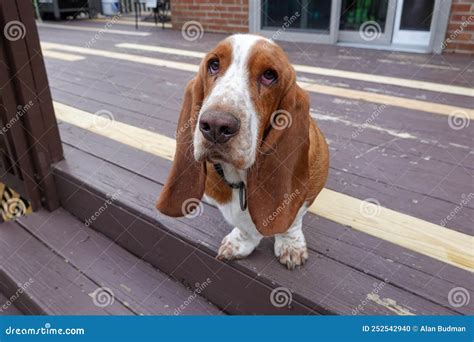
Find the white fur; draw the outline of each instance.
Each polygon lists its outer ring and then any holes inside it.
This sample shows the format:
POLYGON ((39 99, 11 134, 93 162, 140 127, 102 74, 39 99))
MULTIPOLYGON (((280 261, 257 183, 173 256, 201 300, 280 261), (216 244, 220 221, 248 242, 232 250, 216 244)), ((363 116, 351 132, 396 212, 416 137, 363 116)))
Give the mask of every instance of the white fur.
MULTIPOLYGON (((198 117, 198 121, 204 112, 211 109, 215 106, 224 106, 233 109, 234 112, 240 114, 239 118, 241 121, 241 128, 238 136, 233 138, 236 152, 245 162, 244 168, 248 168, 254 163, 256 155, 259 123, 258 117, 253 103, 250 96, 248 68, 247 64, 249 55, 254 44, 258 41, 266 38, 254 35, 237 34, 229 37, 228 39, 232 47, 232 61, 225 73, 218 78, 215 85, 210 93, 204 101, 198 117)), ((194 152, 196 159, 200 159, 200 156, 205 152, 202 147, 205 139, 200 131, 196 130, 194 136, 194 152)))

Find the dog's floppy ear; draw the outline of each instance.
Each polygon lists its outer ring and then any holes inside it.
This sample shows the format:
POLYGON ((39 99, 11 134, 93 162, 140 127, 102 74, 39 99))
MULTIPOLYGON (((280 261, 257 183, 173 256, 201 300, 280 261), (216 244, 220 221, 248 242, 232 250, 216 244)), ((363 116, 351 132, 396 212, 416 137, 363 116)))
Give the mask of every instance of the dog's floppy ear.
POLYGON ((308 95, 300 88, 293 79, 283 96, 278 109, 271 116, 259 148, 256 161, 249 171, 248 180, 248 204, 250 215, 259 232, 264 235, 271 235, 285 232, 293 222, 298 211, 306 199, 309 176, 308 158, 309 146, 309 129, 310 123, 308 95))
POLYGON ((205 163, 195 161, 193 153, 193 133, 196 126, 200 107, 203 100, 203 90, 199 75, 189 82, 186 88, 182 107, 178 123, 176 135, 176 150, 171 170, 156 205, 157 209, 163 214, 174 217, 184 216, 191 213, 201 199, 204 193, 206 176, 205 163))

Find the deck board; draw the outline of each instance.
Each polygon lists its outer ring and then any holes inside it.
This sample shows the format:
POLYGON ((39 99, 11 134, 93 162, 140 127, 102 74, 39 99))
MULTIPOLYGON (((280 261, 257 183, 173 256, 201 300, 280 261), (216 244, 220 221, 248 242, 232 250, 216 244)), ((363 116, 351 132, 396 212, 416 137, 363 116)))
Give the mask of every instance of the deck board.
POLYGON ((23 315, 23 313, 11 303, 10 298, 10 297, 7 298, 4 294, 0 293, 0 316, 16 316, 23 315))
MULTIPOLYGON (((116 299, 124 303, 138 315, 173 315, 193 294, 196 288, 189 290, 169 277, 155 269, 149 264, 129 253, 101 234, 83 224, 62 209, 58 210, 52 213, 41 211, 20 220, 21 224, 32 234, 66 259, 88 277, 111 289, 116 299)), ((211 304, 207 303, 202 297, 197 296, 179 313, 185 315, 218 315, 222 313, 211 304)))
MULTIPOLYGON (((473 291, 473 274, 466 271, 315 215, 306 215, 304 225, 311 255, 310 263, 290 276, 275 262, 270 241, 265 241, 249 259, 225 264, 213 260, 220 240, 230 229, 216 208, 206 205, 205 214, 194 220, 167 218, 156 213, 152 206, 171 165, 168 161, 61 122, 60 128, 63 141, 66 145, 66 162, 59 166, 56 173, 66 207, 77 215, 86 217, 104 200, 100 197, 119 188, 125 189, 122 197, 101 220, 98 229, 111 238, 118 238, 123 231, 111 223, 114 215, 131 227, 117 242, 187 285, 202 281, 205 274, 216 280, 212 291, 205 293, 221 308, 230 313, 275 313, 268 300, 271 289, 280 284, 294 290, 293 307, 283 309, 278 313, 327 313, 350 314, 377 284, 386 280, 380 297, 394 299, 399 306, 387 307, 373 301, 359 314, 401 314, 411 312, 419 314, 468 314, 473 311, 472 303, 460 308, 452 308, 447 301, 448 291, 457 285, 473 291), (246 288, 238 299, 229 295, 240 287, 246 288), (149 239, 142 245, 132 238, 141 234, 149 239), (158 251, 152 247, 161 237, 166 241, 158 244, 158 251), (96 163, 101 169, 92 169, 86 163, 96 163), (221 290, 230 283, 229 294, 221 290), (125 211, 129 211, 137 218, 133 220, 125 211), (174 255, 176 260, 167 260, 168 255, 174 255)), ((311 92, 312 113, 329 141, 332 161, 328 188, 360 199, 374 198, 386 207, 439 225, 473 189, 474 159, 472 138, 474 125, 458 130, 450 129, 447 116, 395 105, 382 108, 371 100, 373 92, 403 98, 471 109, 473 98, 440 92, 299 72, 301 81, 366 92, 367 99, 357 100, 311 92), (368 122, 374 127, 364 127, 368 122)), ((193 76, 192 72, 78 53, 85 58, 74 62, 48 58, 46 62, 54 100, 93 113, 101 109, 111 110, 115 120, 173 138, 185 83, 193 76)), ((474 69, 466 56, 439 56, 408 54, 311 44, 297 44, 304 49, 294 49, 294 42, 281 43, 289 52, 290 60, 295 64, 409 79, 470 88, 474 86, 474 69)), ((189 68, 198 63, 197 58, 166 53, 147 52, 118 48, 116 44, 126 42, 205 52, 224 36, 219 34, 206 34, 201 41, 184 42, 179 31, 154 32, 152 28, 141 28, 140 32, 153 33, 148 37, 128 37, 117 34, 105 35, 93 48, 180 63, 189 68)), ((82 47, 89 33, 67 30, 59 34, 57 29, 40 28, 41 40, 82 47)), ((473 235, 474 205, 471 200, 446 226, 463 233, 473 235)), ((103 27, 85 22, 75 23, 80 26, 103 27)), ((117 24, 120 30, 131 30, 130 26, 117 24)))
MULTIPOLYGON (((235 263, 247 267, 247 272, 257 272, 259 281, 265 273, 267 283, 272 281, 295 290, 303 296, 302 301, 311 301, 317 305, 340 314, 351 314, 354 307, 370 293, 374 283, 378 283, 381 279, 375 278, 337 261, 311 249, 311 262, 301 269, 294 272, 285 271, 274 258, 268 241, 259 247, 253 257, 235 263), (325 296, 333 290, 334 294, 325 296)), ((82 155, 67 148, 68 153, 73 153, 74 157, 69 158, 69 162, 61 166, 61 173, 75 174, 76 178, 83 179, 86 174, 90 177, 86 182, 88 186, 102 188, 104 193, 119 188, 123 189, 123 195, 119 201, 127 201, 126 206, 132 208, 138 213, 149 218, 158 218, 159 222, 170 220, 157 213, 153 206, 153 200, 160 189, 161 185, 145 180, 137 174, 126 176, 128 171, 120 169, 99 161, 85 161, 92 156, 82 155), (126 184, 120 179, 127 179, 126 184)), ((193 220, 183 218, 174 221, 186 223, 185 229, 174 227, 170 227, 183 237, 189 239, 190 243, 201 243, 199 249, 203 249, 215 256, 221 238, 231 229, 219 214, 217 209, 206 205, 203 215, 193 220)), ((384 298, 392 298, 412 312, 438 314, 442 312, 448 313, 453 310, 402 290, 388 283, 384 288, 384 298)), ((389 314, 394 312, 373 303, 365 309, 367 314, 389 314)), ((80 199, 71 199, 72 205, 65 204, 71 209, 80 204, 80 199)), ((94 207, 92 203, 90 208, 81 208, 76 210, 90 211, 94 207)), ((86 207, 90 203, 84 203, 81 207, 86 207)), ((445 283, 446 290, 451 284, 445 283)), ((135 234, 140 234, 137 230, 135 234)))
POLYGON ((15 222, 7 222, 2 224, 0 231, 0 281, 1 291, 8 296, 15 295, 21 285, 25 288, 24 293, 15 301, 15 305, 23 312, 27 314, 72 315, 129 315, 134 314, 117 300, 104 308, 94 305, 91 295, 100 287, 71 265, 64 259, 60 257, 27 232, 15 222))

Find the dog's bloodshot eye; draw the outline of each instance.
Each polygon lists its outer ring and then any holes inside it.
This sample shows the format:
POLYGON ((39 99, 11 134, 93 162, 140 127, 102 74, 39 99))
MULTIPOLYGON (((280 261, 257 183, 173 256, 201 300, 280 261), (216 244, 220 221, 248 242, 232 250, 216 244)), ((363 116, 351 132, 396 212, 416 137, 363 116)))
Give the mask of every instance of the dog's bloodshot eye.
POLYGON ((212 60, 209 62, 209 66, 208 69, 211 75, 215 75, 219 70, 219 60, 212 60))
POLYGON ((276 81, 277 77, 276 73, 272 70, 269 69, 264 72, 261 77, 261 83, 268 86, 269 85, 270 85, 276 81))

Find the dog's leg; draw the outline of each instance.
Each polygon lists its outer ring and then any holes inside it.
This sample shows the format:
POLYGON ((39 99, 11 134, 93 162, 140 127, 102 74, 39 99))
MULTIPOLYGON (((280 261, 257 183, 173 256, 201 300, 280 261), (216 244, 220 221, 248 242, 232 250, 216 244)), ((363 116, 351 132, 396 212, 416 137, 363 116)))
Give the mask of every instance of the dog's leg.
POLYGON ((298 214, 293 224, 286 233, 275 235, 274 253, 282 264, 286 265, 288 269, 293 269, 297 266, 303 265, 308 258, 308 255, 306 243, 304 235, 302 231, 302 219, 306 209, 303 212, 298 214))
POLYGON ((234 259, 243 258, 251 254, 258 245, 262 238, 262 235, 257 232, 248 231, 235 227, 230 234, 229 234, 223 239, 220 247, 218 253, 217 258, 221 260, 230 260, 234 259))

